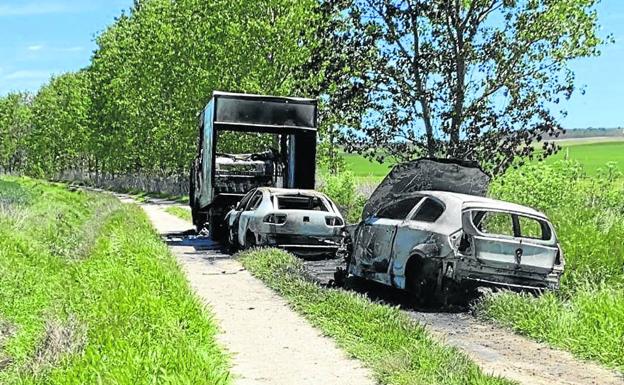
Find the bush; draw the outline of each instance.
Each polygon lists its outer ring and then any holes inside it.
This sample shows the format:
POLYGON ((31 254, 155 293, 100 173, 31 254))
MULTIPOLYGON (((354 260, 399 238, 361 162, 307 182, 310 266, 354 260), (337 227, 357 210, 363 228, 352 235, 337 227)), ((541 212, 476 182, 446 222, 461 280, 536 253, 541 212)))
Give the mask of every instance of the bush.
POLYGON ((491 193, 494 197, 534 207, 548 215, 554 225, 566 259, 566 268, 560 292, 547 294, 537 298, 509 293, 488 297, 477 307, 484 317, 494 319, 520 332, 568 350, 583 358, 595 359, 611 367, 624 369, 624 241, 624 180, 611 163, 601 170, 597 177, 589 178, 578 163, 561 161, 551 165, 535 164, 512 170, 492 183, 491 193))
POLYGON ((366 198, 357 192, 356 180, 354 176, 351 172, 344 172, 334 175, 330 174, 326 174, 321 177, 322 180, 321 191, 328 195, 338 206, 348 223, 356 223, 360 221, 363 209, 366 202, 366 198))

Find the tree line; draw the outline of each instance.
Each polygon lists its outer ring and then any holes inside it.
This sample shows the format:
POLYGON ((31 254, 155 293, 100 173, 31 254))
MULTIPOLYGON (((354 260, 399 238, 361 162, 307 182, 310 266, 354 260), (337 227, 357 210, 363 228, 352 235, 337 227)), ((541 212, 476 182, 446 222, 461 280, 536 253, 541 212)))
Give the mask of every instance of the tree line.
MULTIPOLYGON (((494 172, 501 172, 519 156, 534 156, 534 143, 559 134, 559 103, 572 95, 575 83, 568 65, 574 58, 596 56, 605 40, 599 37, 594 0, 178 0, 138 0, 96 38, 97 48, 87 69, 54 77, 35 94, 12 93, 0 98, 0 169, 48 178, 68 170, 113 176, 136 173, 164 176, 185 174, 197 147, 197 115, 215 90, 318 98, 321 106, 321 133, 324 158, 337 156, 336 147, 379 160, 389 156, 399 161, 422 156, 449 156, 475 160, 494 172)), ((224 138, 225 149, 244 150, 255 141, 232 136, 224 138)), ((547 143, 539 155, 544 157, 556 149, 547 143)))

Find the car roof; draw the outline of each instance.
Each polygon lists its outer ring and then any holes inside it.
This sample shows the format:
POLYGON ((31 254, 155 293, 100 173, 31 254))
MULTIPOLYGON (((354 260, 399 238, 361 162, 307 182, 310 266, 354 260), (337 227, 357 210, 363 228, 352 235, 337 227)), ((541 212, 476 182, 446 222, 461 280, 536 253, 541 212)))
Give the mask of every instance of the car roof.
POLYGON ((443 191, 418 191, 419 194, 432 196, 444 202, 451 200, 461 203, 463 209, 480 208, 498 211, 509 211, 547 219, 547 216, 543 213, 529 207, 490 198, 470 195, 443 191))
POLYGON ((277 188, 269 187, 259 187, 258 190, 260 191, 267 192, 274 195, 299 195, 297 194, 303 195, 307 195, 320 196, 325 197, 325 194, 319 192, 314 190, 298 189, 277 188))

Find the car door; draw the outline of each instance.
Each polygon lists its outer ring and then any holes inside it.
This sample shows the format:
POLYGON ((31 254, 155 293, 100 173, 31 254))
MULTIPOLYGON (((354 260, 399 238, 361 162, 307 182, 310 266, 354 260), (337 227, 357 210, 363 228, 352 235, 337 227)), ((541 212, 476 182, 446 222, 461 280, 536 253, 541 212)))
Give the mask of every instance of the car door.
POLYGON ((414 207, 422 198, 420 197, 410 197, 393 202, 383 207, 374 215, 365 220, 360 226, 359 232, 356 238, 354 253, 356 261, 359 265, 362 272, 373 274, 387 274, 389 270, 394 240, 398 226, 403 222, 414 207))
POLYGON ((520 215, 515 215, 517 222, 521 244, 519 254, 517 258, 521 269, 530 272, 547 275, 553 270, 559 251, 553 230, 550 224, 543 219, 520 215))
POLYGON ((470 236, 472 245, 472 253, 475 258, 482 263, 490 267, 511 270, 519 269, 518 256, 522 254, 521 241, 517 234, 517 227, 514 219, 514 215, 510 212, 486 210, 471 210, 469 211, 464 211, 463 216, 464 231, 470 236))
POLYGON ((393 252, 391 261, 394 266, 393 274, 403 275, 406 261, 413 255, 415 247, 420 247, 420 252, 424 253, 430 251, 426 248, 422 248, 421 246, 429 244, 436 244, 432 240, 435 233, 435 224, 445 211, 445 205, 440 201, 432 197, 424 196, 421 200, 414 202, 415 208, 408 218, 398 226, 393 248, 393 252))
POLYGON ((259 206, 262 201, 264 194, 262 190, 257 190, 252 196, 245 206, 240 214, 238 222, 238 232, 237 236, 240 245, 245 245, 245 237, 251 220, 254 214, 255 209, 259 206))

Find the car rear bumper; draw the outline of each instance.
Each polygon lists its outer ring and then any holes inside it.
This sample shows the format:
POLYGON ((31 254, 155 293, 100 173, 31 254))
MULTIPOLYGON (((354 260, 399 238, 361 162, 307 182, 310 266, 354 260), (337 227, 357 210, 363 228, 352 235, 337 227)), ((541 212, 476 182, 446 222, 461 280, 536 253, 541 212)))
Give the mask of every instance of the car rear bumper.
POLYGON ((480 286, 490 286, 506 288, 514 290, 530 290, 534 289, 559 290, 560 274, 550 274, 545 276, 541 275, 525 273, 501 272, 478 272, 464 271, 457 274, 456 279, 463 284, 470 283, 480 286))
POLYGON ((263 245, 285 249, 294 253, 294 254, 309 255, 335 254, 341 244, 341 238, 334 236, 307 236, 299 235, 277 234, 260 234, 260 240, 263 245))

